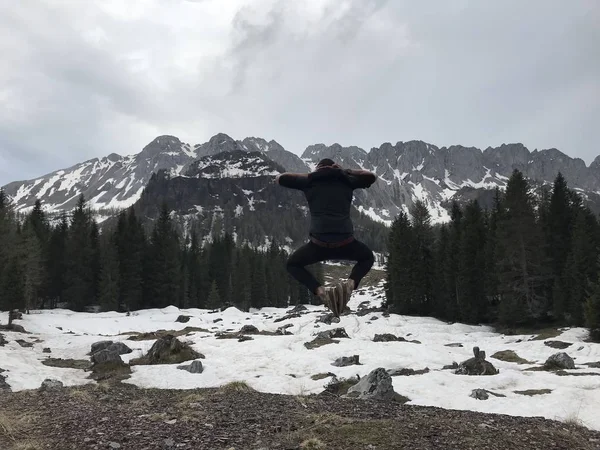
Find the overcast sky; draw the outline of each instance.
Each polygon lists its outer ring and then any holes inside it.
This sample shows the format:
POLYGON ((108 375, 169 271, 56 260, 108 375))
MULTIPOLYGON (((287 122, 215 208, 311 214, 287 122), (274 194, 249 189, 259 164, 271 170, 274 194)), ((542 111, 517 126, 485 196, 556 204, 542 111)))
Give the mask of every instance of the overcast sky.
POLYGON ((158 135, 172 134, 191 144, 204 142, 220 131, 238 140, 251 135, 275 140, 298 155, 312 143, 357 145, 367 149, 384 143, 418 139, 440 146, 459 144, 481 148, 519 141, 531 149, 556 148, 590 162, 600 151, 600 2, 596 0, 411 1, 393 0, 19 0, 0 3, 0 186, 12 180, 32 178, 99 155, 136 153, 158 135))

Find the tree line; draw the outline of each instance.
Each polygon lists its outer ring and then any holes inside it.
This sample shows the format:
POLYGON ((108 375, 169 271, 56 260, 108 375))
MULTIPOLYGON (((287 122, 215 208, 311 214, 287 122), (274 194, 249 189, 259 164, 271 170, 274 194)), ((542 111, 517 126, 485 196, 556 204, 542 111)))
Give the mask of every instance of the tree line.
POLYGON ((559 173, 551 188, 542 189, 540 196, 533 195, 532 184, 516 169, 503 192, 496 188, 494 207, 484 211, 476 200, 463 206, 453 203, 450 223, 434 227, 424 202, 417 201, 409 214, 401 213, 392 224, 389 237, 386 273, 386 301, 393 311, 401 314, 428 315, 444 320, 478 324, 482 323, 497 324, 512 328, 549 324, 589 327, 593 339, 600 339, 600 285, 599 281, 600 227, 598 219, 584 203, 580 195, 568 188, 566 179, 559 173))
MULTIPOLYGON (((202 235, 194 228, 183 237, 168 211, 167 205, 163 205, 159 216, 147 232, 133 208, 121 212, 115 224, 101 231, 82 195, 70 215, 63 213, 58 220, 50 221, 38 200, 31 212, 23 217, 15 214, 6 195, 0 189, 0 310, 66 307, 75 311, 85 311, 94 306, 106 311, 129 311, 147 308, 160 308, 172 305, 182 308, 202 308, 215 309, 233 305, 245 311, 252 307, 285 307, 290 304, 311 303, 314 299, 311 293, 288 275, 285 268, 286 254, 274 239, 268 248, 259 248, 237 243, 230 232, 202 235)), ((310 268, 322 281, 323 265, 315 265, 310 268)))

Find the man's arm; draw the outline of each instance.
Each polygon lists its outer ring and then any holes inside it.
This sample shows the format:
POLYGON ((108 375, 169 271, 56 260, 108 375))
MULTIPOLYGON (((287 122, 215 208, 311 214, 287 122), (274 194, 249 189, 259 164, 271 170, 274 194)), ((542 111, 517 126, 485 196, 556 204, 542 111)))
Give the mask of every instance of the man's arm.
POLYGON ((344 170, 349 176, 352 181, 354 188, 367 188, 371 186, 377 179, 377 175, 375 173, 365 170, 349 169, 344 170))
POLYGON ((275 183, 287 188, 296 189, 302 190, 307 184, 308 180, 308 174, 288 173, 283 173, 278 175, 275 179, 275 183))

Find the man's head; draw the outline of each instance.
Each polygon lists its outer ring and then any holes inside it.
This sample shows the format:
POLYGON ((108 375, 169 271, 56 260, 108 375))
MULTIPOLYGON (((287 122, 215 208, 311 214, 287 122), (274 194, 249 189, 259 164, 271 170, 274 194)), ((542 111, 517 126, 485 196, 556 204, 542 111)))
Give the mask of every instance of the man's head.
POLYGON ((340 166, 336 164, 333 160, 328 158, 323 158, 325 159, 320 160, 317 165, 316 168, 318 170, 326 167, 339 168, 340 168, 340 166))

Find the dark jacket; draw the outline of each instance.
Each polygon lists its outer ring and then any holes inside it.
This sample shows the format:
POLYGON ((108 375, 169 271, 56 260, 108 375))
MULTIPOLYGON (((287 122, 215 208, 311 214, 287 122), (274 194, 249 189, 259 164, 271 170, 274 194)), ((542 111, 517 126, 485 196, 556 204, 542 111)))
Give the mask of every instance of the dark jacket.
POLYGON ((326 242, 335 242, 343 240, 352 235, 354 231, 350 216, 350 212, 354 189, 368 188, 377 180, 373 174, 351 173, 347 170, 329 167, 324 167, 308 174, 282 174, 279 179, 279 185, 286 187, 303 191, 308 202, 311 215, 310 235, 326 242))

